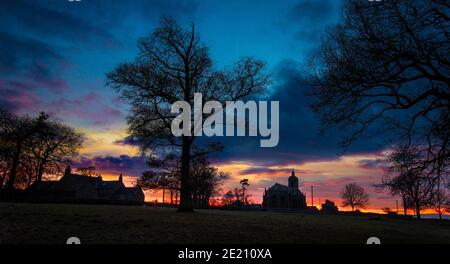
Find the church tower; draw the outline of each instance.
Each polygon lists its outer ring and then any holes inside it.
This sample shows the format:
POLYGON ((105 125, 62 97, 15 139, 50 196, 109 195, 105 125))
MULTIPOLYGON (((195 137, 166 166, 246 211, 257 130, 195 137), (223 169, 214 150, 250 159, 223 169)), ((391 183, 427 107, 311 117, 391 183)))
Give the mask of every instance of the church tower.
POLYGON ((292 189, 298 190, 299 186, 299 181, 297 177, 295 175, 295 171, 293 170, 291 175, 288 179, 288 186, 291 190, 292 189))

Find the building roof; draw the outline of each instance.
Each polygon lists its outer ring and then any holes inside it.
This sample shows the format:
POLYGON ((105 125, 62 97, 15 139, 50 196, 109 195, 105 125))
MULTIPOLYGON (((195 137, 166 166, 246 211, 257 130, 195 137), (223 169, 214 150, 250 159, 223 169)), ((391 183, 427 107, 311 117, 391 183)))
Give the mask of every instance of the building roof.
POLYGON ((120 189, 118 192, 118 194, 129 195, 133 195, 141 193, 143 193, 141 188, 139 187, 127 187, 120 189))
POLYGON ((41 181, 43 182, 39 182, 39 184, 36 182, 32 184, 31 188, 35 191, 52 191, 58 188, 59 182, 57 181, 41 181))
POLYGON ((72 187, 77 186, 89 184, 95 184, 96 186, 100 186, 103 181, 101 177, 83 176, 84 175, 72 174, 66 174, 61 178, 59 182, 64 186, 68 187, 72 187))
POLYGON ((108 189, 119 189, 125 187, 123 183, 120 181, 103 181, 101 187, 101 188, 108 189))
POLYGON ((287 192, 289 190, 288 186, 277 183, 276 183, 267 190, 269 191, 280 191, 287 192))
POLYGON ((34 195, 53 195, 56 200, 58 195, 70 193, 73 194, 76 199, 89 199, 112 200, 137 201, 143 202, 144 194, 140 187, 125 187, 122 176, 121 174, 118 181, 103 181, 102 176, 87 176, 71 173, 69 166, 65 172, 64 176, 58 181, 44 181, 33 183, 31 191, 34 191, 34 195))

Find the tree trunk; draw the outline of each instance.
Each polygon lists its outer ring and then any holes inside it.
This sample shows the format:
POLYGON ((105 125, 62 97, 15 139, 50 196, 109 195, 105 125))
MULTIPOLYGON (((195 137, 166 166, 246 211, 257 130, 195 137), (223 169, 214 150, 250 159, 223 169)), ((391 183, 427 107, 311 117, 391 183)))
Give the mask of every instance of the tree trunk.
POLYGON ((3 189, 3 184, 4 180, 6 177, 6 170, 2 173, 2 177, 0 179, 0 190, 3 189))
POLYGON ((191 194, 191 190, 189 178, 190 170, 190 137, 186 136, 183 136, 182 152, 181 173, 181 177, 180 200, 180 204, 178 210, 180 212, 193 212, 193 206, 191 194))
POLYGON ((13 193, 14 189, 15 179, 16 181, 17 169, 21 152, 21 144, 19 141, 16 145, 16 151, 13 158, 10 174, 7 185, 7 194, 8 198, 12 198, 13 193))
POLYGON ((32 177, 33 179, 32 175, 29 175, 27 182, 27 188, 31 188, 30 187, 32 183, 32 177))
POLYGON ((38 183, 42 181, 42 177, 44 172, 44 166, 45 162, 43 161, 41 161, 39 165, 38 172, 36 180, 37 183, 38 181, 38 183))
POLYGON ((417 203, 416 205, 416 215, 417 219, 421 219, 420 207, 417 203))
POLYGON ((407 209, 406 200, 407 199, 403 198, 403 203, 404 215, 407 216, 407 209))
POLYGON ((165 202, 165 189, 163 186, 162 191, 162 203, 164 206, 165 202))

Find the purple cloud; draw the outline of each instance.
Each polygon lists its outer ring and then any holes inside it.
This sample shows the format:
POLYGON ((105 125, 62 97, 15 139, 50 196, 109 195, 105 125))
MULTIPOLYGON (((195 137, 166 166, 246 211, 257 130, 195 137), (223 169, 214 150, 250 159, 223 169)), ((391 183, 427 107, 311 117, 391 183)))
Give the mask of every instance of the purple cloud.
POLYGON ((124 175, 129 176, 139 177, 146 169, 146 158, 141 156, 135 157, 130 156, 126 155, 122 155, 117 157, 111 156, 99 156, 91 158, 84 156, 78 161, 72 162, 71 166, 75 168, 93 166, 95 166, 98 171, 102 173, 117 174, 123 173, 124 175))

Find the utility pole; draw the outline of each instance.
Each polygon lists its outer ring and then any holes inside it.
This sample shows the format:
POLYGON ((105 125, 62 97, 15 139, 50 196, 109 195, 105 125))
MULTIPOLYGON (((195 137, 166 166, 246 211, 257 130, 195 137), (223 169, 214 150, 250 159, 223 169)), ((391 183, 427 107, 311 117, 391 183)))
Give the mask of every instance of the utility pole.
POLYGON ((313 207, 314 205, 314 189, 312 184, 311 186, 311 201, 313 207))

